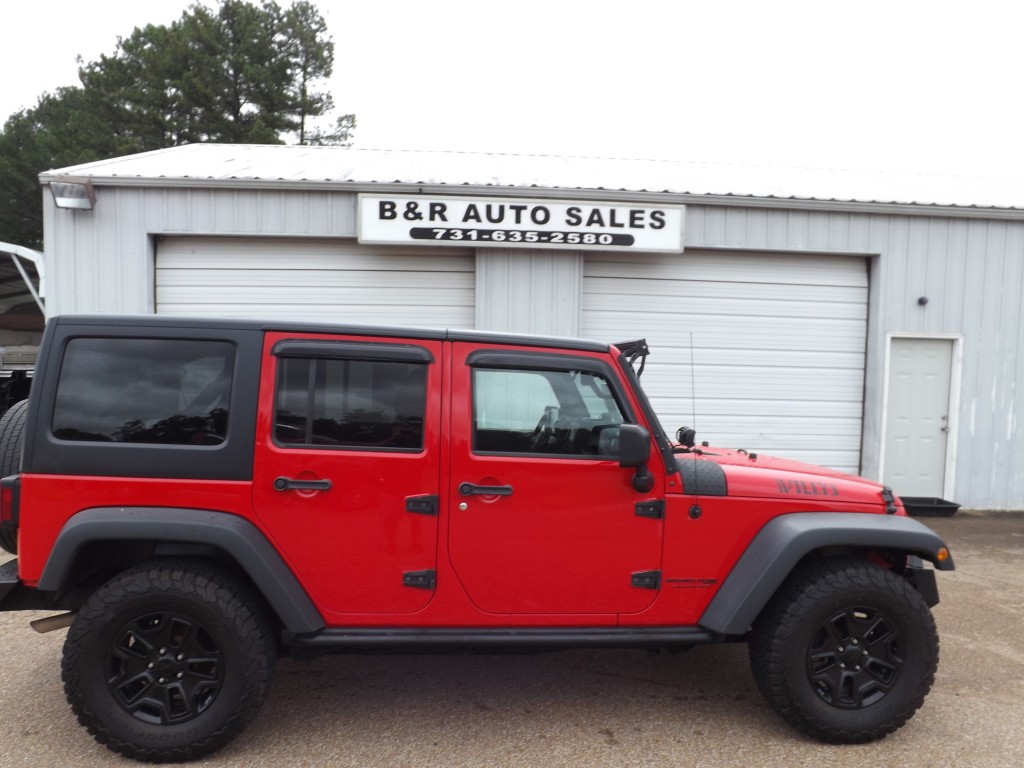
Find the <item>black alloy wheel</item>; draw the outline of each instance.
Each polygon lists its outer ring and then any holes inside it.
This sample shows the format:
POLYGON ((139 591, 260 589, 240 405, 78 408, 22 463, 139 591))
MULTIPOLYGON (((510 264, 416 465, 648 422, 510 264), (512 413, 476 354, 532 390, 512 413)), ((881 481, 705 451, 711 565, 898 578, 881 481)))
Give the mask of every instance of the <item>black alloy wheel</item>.
POLYGON ((210 754, 233 740, 256 715, 268 692, 277 651, 277 625, 261 597, 246 580, 233 571, 203 559, 158 559, 118 574, 94 592, 81 608, 65 639, 62 670, 65 692, 74 713, 98 742, 127 757, 150 762, 189 761, 210 754))
POLYGON ((215 700, 224 685, 225 662, 221 648, 211 631, 195 618, 185 613, 165 611, 144 615, 127 623, 116 633, 107 653, 106 666, 107 685, 115 701, 131 716, 145 723, 164 725, 184 723, 204 713, 215 700))
POLYGON ((862 743, 879 739, 903 726, 922 704, 934 680, 938 662, 938 638, 933 618, 921 595, 901 576, 869 561, 825 558, 801 565, 780 588, 753 625, 749 647, 752 672, 762 694, 776 712, 795 727, 828 743, 862 743))
POLYGON ((807 648, 807 674, 818 695, 827 703, 842 709, 857 709, 878 703, 897 685, 903 664, 902 643, 897 624, 882 611, 868 606, 857 606, 842 609, 829 616, 816 630, 807 648))

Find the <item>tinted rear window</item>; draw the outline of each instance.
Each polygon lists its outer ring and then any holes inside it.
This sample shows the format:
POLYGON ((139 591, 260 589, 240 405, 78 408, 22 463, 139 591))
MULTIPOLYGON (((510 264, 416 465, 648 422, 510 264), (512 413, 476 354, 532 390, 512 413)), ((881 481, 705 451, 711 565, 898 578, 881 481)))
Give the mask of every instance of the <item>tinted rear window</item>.
POLYGON ((381 361, 286 358, 279 360, 278 375, 275 438, 280 445, 298 447, 422 450, 426 398, 427 364, 381 361))
POLYGON ((52 429, 55 436, 63 440, 181 445, 218 445, 226 438, 235 352, 234 345, 228 342, 198 340, 148 339, 77 338, 68 341, 58 382, 52 429))

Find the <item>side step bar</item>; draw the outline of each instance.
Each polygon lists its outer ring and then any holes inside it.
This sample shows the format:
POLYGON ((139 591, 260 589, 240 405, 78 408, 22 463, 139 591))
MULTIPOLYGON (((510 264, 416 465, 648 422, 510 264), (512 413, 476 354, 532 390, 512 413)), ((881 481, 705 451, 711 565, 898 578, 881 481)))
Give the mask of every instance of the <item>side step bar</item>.
POLYGON ((326 650, 386 650, 404 652, 432 649, 486 649, 496 651, 521 649, 572 648, 588 647, 617 648, 635 647, 658 648, 686 646, 717 641, 719 636, 696 627, 611 628, 434 629, 415 628, 399 629, 328 628, 314 634, 290 636, 287 643, 293 647, 326 650))

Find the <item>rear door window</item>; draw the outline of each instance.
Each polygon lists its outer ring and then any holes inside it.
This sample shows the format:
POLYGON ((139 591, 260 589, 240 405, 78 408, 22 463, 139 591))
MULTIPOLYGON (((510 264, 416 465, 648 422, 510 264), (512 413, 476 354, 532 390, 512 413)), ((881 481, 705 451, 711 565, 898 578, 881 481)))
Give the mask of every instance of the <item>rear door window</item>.
POLYGON ((287 447, 348 448, 423 451, 427 380, 427 364, 393 361, 299 358, 283 357, 278 362, 274 436, 278 444, 287 447))

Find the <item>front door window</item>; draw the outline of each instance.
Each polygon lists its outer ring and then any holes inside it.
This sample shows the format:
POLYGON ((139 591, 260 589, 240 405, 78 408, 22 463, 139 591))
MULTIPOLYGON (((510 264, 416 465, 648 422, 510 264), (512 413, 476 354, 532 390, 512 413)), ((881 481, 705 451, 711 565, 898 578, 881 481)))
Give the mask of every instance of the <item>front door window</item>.
POLYGON ((573 456, 612 456, 614 430, 625 420, 605 377, 587 371, 506 370, 478 368, 473 370, 473 396, 474 418, 473 445, 475 453, 542 454, 573 456))

